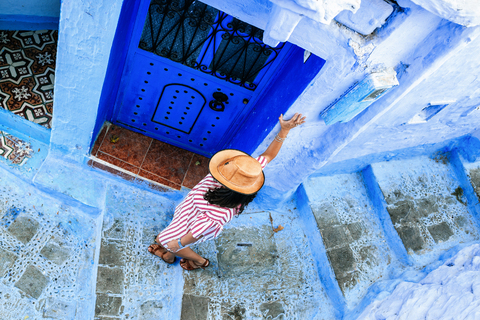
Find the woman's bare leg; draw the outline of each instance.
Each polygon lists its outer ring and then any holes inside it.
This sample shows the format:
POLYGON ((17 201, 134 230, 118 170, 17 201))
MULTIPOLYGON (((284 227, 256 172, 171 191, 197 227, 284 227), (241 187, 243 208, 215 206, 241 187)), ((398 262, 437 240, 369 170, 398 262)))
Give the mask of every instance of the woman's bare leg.
POLYGON ((175 253, 169 252, 165 253, 163 257, 164 257, 165 260, 170 261, 176 256, 178 256, 185 259, 192 260, 196 264, 199 266, 204 264, 206 260, 195 252, 191 249, 191 248, 187 247, 183 249, 182 249, 175 253))

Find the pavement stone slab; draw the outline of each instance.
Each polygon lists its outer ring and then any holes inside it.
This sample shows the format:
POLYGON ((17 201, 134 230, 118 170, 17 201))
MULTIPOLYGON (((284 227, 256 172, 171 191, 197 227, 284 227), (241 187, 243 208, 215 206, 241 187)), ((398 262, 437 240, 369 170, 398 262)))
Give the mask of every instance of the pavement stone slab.
POLYGON ((392 258, 391 250, 387 245, 377 215, 367 194, 367 190, 359 173, 353 173, 324 177, 315 177, 307 180, 304 184, 310 207, 321 235, 328 259, 340 289, 344 296, 348 306, 352 308, 364 297, 373 282, 388 278, 388 269, 391 268, 392 258))
POLYGON ((271 227, 267 225, 260 228, 242 229, 244 230, 229 229, 224 231, 221 238, 216 239, 217 255, 218 266, 223 277, 236 277, 240 274, 244 275, 250 273, 258 276, 275 272, 270 267, 275 264, 278 254, 274 240, 272 236, 272 232, 271 227))
POLYGON ((58 265, 62 265, 65 261, 69 259, 71 250, 70 246, 64 241, 59 240, 54 237, 48 241, 46 245, 44 246, 40 252, 42 256, 58 265))
POLYGON ((182 302, 182 307, 181 320, 188 320, 192 319, 201 320, 207 320, 208 316, 208 309, 210 300, 208 297, 204 297, 191 295, 185 294, 187 295, 183 295, 182 302))
POLYGON ((124 290, 124 272, 122 268, 116 267, 109 267, 99 266, 98 268, 96 290, 97 292, 106 293, 119 294, 123 294, 124 290))
POLYGON ((442 223, 434 225, 429 226, 428 229, 431 235, 436 243, 447 241, 453 234, 453 233, 451 229, 446 222, 442 222, 442 223))
POLYGON ((221 312, 222 320, 243 320, 246 316, 246 310, 247 310, 243 304, 239 304, 223 303, 221 307, 221 312))
POLYGON ((282 303, 278 301, 274 301, 276 302, 270 302, 261 304, 260 306, 260 310, 264 319, 276 319, 281 320, 279 319, 284 319, 284 308, 282 303))
POLYGON ((373 172, 387 203, 387 208, 393 224, 407 251, 417 265, 423 266, 436 260, 442 252, 462 243, 473 241, 480 238, 475 226, 474 218, 468 210, 466 198, 447 157, 438 157, 434 159, 427 157, 416 157, 418 158, 377 163, 372 165, 373 172))
POLYGON ((120 309, 122 305, 122 298, 120 297, 109 295, 107 294, 97 293, 96 301, 95 306, 95 316, 104 315, 110 315, 114 316, 120 314, 120 309))
POLYGON ((467 173, 468 176, 476 194, 479 201, 480 201, 480 161, 479 161, 472 163, 468 163, 464 162, 464 166, 466 167, 467 173))
POLYGON ((16 282, 15 286, 33 298, 38 299, 47 285, 50 280, 41 273, 38 269, 30 265, 25 271, 21 277, 18 282, 16 282))
POLYGON ((17 256, 13 253, 6 250, 0 249, 0 277, 2 277, 12 266, 17 258, 17 256))
POLYGON ((99 264, 103 265, 114 266, 125 266, 125 260, 124 253, 125 249, 124 245, 124 241, 118 240, 108 240, 104 239, 101 241, 101 245, 99 259, 99 264))
POLYGON ((119 218, 114 218, 114 222, 113 220, 110 225, 108 220, 104 221, 103 230, 102 229, 103 236, 104 238, 111 239, 124 239, 125 235, 125 227, 123 219, 119 218))
POLYGON ((349 246, 345 246, 340 248, 328 251, 329 259, 335 272, 337 279, 346 277, 348 273, 352 273, 355 269, 355 261, 354 257, 353 252, 349 246))
POLYGON ((51 298, 47 298, 45 305, 43 309, 43 317, 49 319, 71 319, 75 315, 76 303, 75 301, 67 301, 59 300, 51 298))
POLYGON ((141 304, 140 309, 139 319, 146 320, 153 320, 160 319, 163 315, 164 310, 162 310, 164 307, 167 308, 169 307, 164 305, 161 301, 155 300, 147 300, 141 304))
POLYGON ((36 220, 30 217, 26 216, 18 216, 14 221, 8 228, 7 231, 20 241, 25 244, 29 242, 33 237, 36 233, 40 225, 36 220))

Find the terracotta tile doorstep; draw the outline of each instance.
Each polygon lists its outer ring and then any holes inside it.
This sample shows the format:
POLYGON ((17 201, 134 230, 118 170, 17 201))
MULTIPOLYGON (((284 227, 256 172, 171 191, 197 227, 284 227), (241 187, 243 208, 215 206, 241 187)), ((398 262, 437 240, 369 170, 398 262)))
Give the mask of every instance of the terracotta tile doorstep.
POLYGON ((95 142, 91 152, 91 155, 96 156, 97 153, 105 137, 105 136, 108 132, 109 127, 108 125, 104 125, 95 142))
POLYGON ((147 171, 141 169, 139 173, 139 177, 143 177, 145 178, 161 184, 167 186, 176 190, 180 190, 182 186, 173 182, 151 173, 147 171))
POLYGON ((138 174, 139 170, 139 168, 121 160, 99 151, 97 154, 97 158, 104 161, 109 163, 119 168, 126 170, 130 172, 134 175, 138 174))
POLYGON ((209 172, 208 168, 209 158, 200 155, 194 154, 191 163, 189 167, 182 185, 186 187, 191 189, 206 176, 209 172))
POLYGON ((93 160, 89 160, 87 164, 93 168, 96 168, 110 173, 121 177, 127 180, 131 181, 135 180, 135 176, 133 174, 129 174, 111 167, 95 161, 93 160))
POLYGON ((142 170, 147 171, 170 181, 178 185, 181 185, 190 164, 193 154, 192 152, 173 146, 157 140, 153 140, 149 150, 141 167, 142 170))
POLYGON ((112 124, 99 150, 104 153, 126 162, 139 168, 142 163, 152 141, 152 138, 144 136, 141 134, 131 131, 112 124))

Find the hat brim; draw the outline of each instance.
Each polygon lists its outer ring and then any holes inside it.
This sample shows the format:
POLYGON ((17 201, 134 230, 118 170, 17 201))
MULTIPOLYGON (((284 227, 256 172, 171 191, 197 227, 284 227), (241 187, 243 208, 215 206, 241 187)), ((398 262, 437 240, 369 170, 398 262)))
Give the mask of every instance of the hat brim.
POLYGON ((237 192, 248 195, 255 193, 260 190, 263 186, 265 179, 264 174, 262 169, 262 174, 255 182, 255 183, 247 187, 242 187, 233 184, 228 181, 220 174, 218 170, 218 166, 224 161, 231 158, 241 155, 251 156, 246 153, 242 151, 234 149, 225 149, 220 151, 219 151, 213 155, 209 162, 209 170, 211 175, 219 182, 226 187, 237 192))

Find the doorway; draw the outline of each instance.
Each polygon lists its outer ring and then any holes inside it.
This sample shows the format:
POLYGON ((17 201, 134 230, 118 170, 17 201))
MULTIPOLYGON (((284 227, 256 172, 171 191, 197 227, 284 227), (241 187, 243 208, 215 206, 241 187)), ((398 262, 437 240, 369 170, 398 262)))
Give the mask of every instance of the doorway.
POLYGON ((229 145, 233 137, 251 113, 263 90, 274 75, 292 45, 285 43, 273 48, 262 43, 263 31, 201 2, 192 0, 142 0, 136 18, 112 118, 114 124, 125 127, 153 138, 208 157, 229 145))

